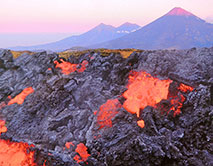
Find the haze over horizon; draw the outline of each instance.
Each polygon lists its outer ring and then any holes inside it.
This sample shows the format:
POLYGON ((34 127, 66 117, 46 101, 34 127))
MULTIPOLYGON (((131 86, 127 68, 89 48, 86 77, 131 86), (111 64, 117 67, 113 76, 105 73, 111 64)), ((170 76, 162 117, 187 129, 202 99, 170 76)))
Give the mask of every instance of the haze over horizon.
POLYGON ((72 0, 24 0, 20 1, 10 0, 5 1, 1 0, 0 15, 0 47, 5 47, 21 45, 30 45, 59 40, 71 34, 82 33, 87 31, 101 23, 110 24, 108 25, 118 26, 126 22, 136 23, 141 26, 143 26, 149 23, 163 15, 175 7, 180 7, 213 24, 213 14, 211 8, 213 5, 213 0, 205 0, 205 2, 201 0, 152 0, 148 1, 140 0, 83 0, 76 1, 72 0), (14 38, 7 37, 8 34, 10 36, 15 33, 14 38), (45 35, 47 36, 43 40, 39 40, 45 35), (16 34, 27 34, 22 36, 16 34), (7 40, 1 36, 6 36, 7 40), (32 34, 36 35, 34 38, 32 34), (49 36, 46 34, 53 34, 49 36), (57 34, 65 34, 63 35, 59 35, 57 34))

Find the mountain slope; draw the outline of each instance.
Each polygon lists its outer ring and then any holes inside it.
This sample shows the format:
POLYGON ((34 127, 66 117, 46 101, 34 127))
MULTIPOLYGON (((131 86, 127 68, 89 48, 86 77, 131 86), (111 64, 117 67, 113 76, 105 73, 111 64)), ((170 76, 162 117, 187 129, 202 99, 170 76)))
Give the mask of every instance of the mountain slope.
POLYGON ((90 46, 93 48, 109 48, 113 49, 122 48, 127 48, 148 49, 166 49, 173 48, 182 49, 194 47, 208 47, 213 46, 213 24, 208 23, 189 12, 181 8, 173 8, 170 12, 151 23, 136 31, 123 37, 107 42, 96 45, 90 46))
POLYGON ((125 23, 120 26, 116 28, 116 32, 119 33, 130 33, 135 31, 141 28, 140 26, 136 24, 132 24, 128 22, 125 23))
POLYGON ((39 45, 26 47, 14 47, 10 49, 17 50, 45 50, 60 51, 74 47, 78 46, 85 47, 99 43, 100 43, 114 39, 121 37, 134 30, 136 30, 141 27, 135 24, 126 23, 117 28, 114 27, 110 25, 106 25, 102 23, 97 26, 89 31, 81 35, 76 36, 72 36, 59 41, 46 44, 39 45), (118 33, 119 29, 120 30, 124 31, 124 33, 118 33))

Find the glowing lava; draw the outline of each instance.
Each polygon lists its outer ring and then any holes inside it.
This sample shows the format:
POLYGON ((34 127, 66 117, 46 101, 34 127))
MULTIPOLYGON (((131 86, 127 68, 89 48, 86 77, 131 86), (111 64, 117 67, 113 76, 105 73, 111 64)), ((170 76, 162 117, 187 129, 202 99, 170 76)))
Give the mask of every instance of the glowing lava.
POLYGON ((84 60, 80 65, 76 64, 73 64, 69 62, 67 62, 62 59, 60 59, 60 63, 61 62, 60 64, 58 61, 54 61, 54 63, 56 66, 54 67, 59 68, 61 69, 63 74, 68 75, 71 73, 75 72, 76 71, 80 73, 80 72, 84 72, 84 71, 86 68, 88 64, 88 61, 84 60), (79 69, 76 67, 81 66, 79 69))
MULTIPOLYGON (((140 109, 144 109, 147 106, 151 106, 157 108, 157 104, 163 99, 169 101, 169 106, 165 109, 170 109, 168 110, 163 110, 168 112, 170 111, 174 111, 174 116, 180 114, 183 103, 185 100, 185 98, 182 93, 186 93, 191 91, 194 89, 193 88, 189 86, 182 83, 175 89, 173 89, 174 91, 173 96, 169 95, 170 90, 169 88, 170 84, 174 81, 167 79, 169 80, 161 80, 157 78, 153 77, 149 74, 145 72, 132 72, 132 73, 129 77, 129 81, 127 86, 128 90, 124 92, 123 96, 126 100, 123 105, 124 108, 129 112, 133 114, 137 114, 137 117, 139 117, 140 111, 140 109)), ((145 122, 142 120, 138 120, 140 121, 137 121, 138 127, 139 125, 142 129, 145 125, 145 122)))
POLYGON ((181 83, 177 89, 181 92, 181 93, 178 92, 175 96, 170 96, 170 103, 171 107, 170 110, 174 111, 174 116, 179 115, 181 113, 181 109, 183 105, 183 103, 185 100, 185 98, 182 93, 186 93, 193 91, 194 88, 189 86, 182 83, 181 83))
POLYGON ((88 161, 87 160, 90 155, 89 153, 88 155, 87 148, 83 143, 79 143, 81 144, 78 144, 76 149, 74 150, 80 155, 76 155, 73 159, 77 161, 79 163, 83 161, 86 162, 84 161, 88 161))
POLYGON ((181 83, 178 89, 183 92, 184 92, 184 93, 193 91, 194 88, 189 86, 182 83, 181 83))
POLYGON ((149 74, 145 72, 133 72, 133 74, 129 76, 129 82, 127 86, 128 90, 124 92, 123 97, 127 99, 126 100, 123 105, 124 108, 129 112, 133 114, 137 114, 138 118, 139 116, 140 109, 144 109, 147 106, 153 106, 153 107, 163 99, 167 99, 168 94, 169 90, 169 86, 172 81, 170 80, 161 80, 157 78, 153 77, 149 74))
POLYGON ((26 97, 30 94, 34 92, 34 89, 31 87, 27 87, 29 88, 26 88, 19 94, 14 98, 9 101, 8 105, 11 105, 16 103, 19 104, 23 104, 24 101, 26 97))
POLYGON ((170 103, 172 107, 171 106, 170 110, 174 111, 174 116, 179 115, 181 113, 181 109, 183 105, 184 100, 185 102, 185 98, 181 93, 179 96, 173 97, 170 101, 170 103))
POLYGON ((30 147, 34 147, 31 145, 31 146, 26 143, 22 143, 22 142, 19 143, 6 141, 4 140, 0 140, 0 165, 3 166, 36 166, 36 164, 34 162, 34 152, 32 151, 30 151, 30 147))
POLYGON ((145 127, 145 123, 144 120, 140 120, 138 122, 137 120, 138 127, 139 125, 142 129, 143 128, 145 127))
POLYGON ((110 99, 112 100, 107 100, 107 102, 100 106, 100 110, 97 114, 97 122, 99 126, 99 129, 101 129, 105 127, 112 127, 112 121, 111 119, 115 117, 115 116, 118 112, 118 109, 122 107, 122 106, 119 101, 118 99, 110 99))
POLYGON ((70 149, 70 146, 73 146, 74 148, 74 144, 71 142, 66 142, 65 147, 68 149, 70 149))
MULTIPOLYGON (((161 80, 158 78, 153 77, 149 74, 145 72, 133 72, 129 77, 127 88, 128 90, 123 93, 123 97, 126 99, 122 106, 130 113, 135 114, 139 117, 140 109, 144 109, 147 106, 151 106, 156 108, 161 109, 166 112, 172 111, 174 112, 174 116, 180 114, 183 103, 186 100, 182 93, 187 93, 193 90, 193 88, 189 86, 182 83, 178 85, 178 83, 176 87, 172 89, 173 85, 170 90, 170 85, 173 81, 168 79, 166 80, 161 80), (164 108, 164 105, 158 104, 163 100, 168 100, 169 105, 164 108)), ((106 127, 112 127, 112 118, 118 113, 118 109, 122 107, 118 99, 111 99, 104 104, 100 107, 99 111, 95 111, 94 113, 97 117, 97 124, 99 125, 99 129, 106 127)), ((144 120, 138 120, 137 123, 141 128, 145 128, 145 124, 144 120)))
POLYGON ((60 68, 61 69, 63 74, 67 75, 71 73, 76 71, 77 69, 77 64, 72 64, 69 62, 67 62, 62 59, 59 60, 63 63, 59 63, 58 61, 54 61, 55 65, 56 63, 56 68, 60 68))
POLYGON ((88 64, 88 61, 84 60, 81 64, 81 68, 76 71, 80 72, 84 72, 85 71, 88 64))
POLYGON ((0 136, 2 132, 3 133, 7 132, 7 127, 5 125, 5 121, 4 120, 0 120, 0 136))
MULTIPOLYGON (((7 141, 3 140, 0 139, 0 166, 36 166, 36 164, 34 162, 34 152, 30 150, 31 147, 35 147, 33 145, 29 145, 26 143, 19 142, 21 143, 7 141)), ((0 121, 0 135, 8 130, 7 129, 5 125, 5 121, 1 120, 0 121)))

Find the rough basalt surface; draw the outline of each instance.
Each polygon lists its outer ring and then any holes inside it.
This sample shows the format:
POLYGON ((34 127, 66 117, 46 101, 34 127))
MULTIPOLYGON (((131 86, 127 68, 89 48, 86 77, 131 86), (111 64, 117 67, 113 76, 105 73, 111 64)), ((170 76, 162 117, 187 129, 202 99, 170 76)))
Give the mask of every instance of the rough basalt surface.
POLYGON ((6 120, 8 131, 0 136, 3 139, 9 139, 13 141, 22 141, 35 145, 35 159, 38 165, 42 165, 46 159, 46 165, 60 165, 123 166, 152 166, 156 165, 171 166, 189 166, 193 165, 198 166, 213 166, 213 48, 208 48, 196 49, 194 48, 189 50, 164 50, 135 52, 126 59, 122 58, 120 54, 110 54, 110 56, 103 56, 99 53, 92 51, 77 58, 71 56, 67 61, 79 64, 85 59, 89 62, 85 71, 81 73, 75 72, 68 75, 61 74, 60 69, 56 69, 53 62, 60 59, 57 53, 39 52, 32 55, 24 54, 14 60, 10 50, 0 50, 0 103, 9 101, 8 96, 14 97, 21 92, 24 88, 31 87, 34 89, 34 93, 30 94, 21 105, 15 104, 3 107, 0 111, 0 118, 6 120), (140 128, 137 124, 137 116, 129 113, 124 108, 120 108, 118 113, 112 120, 112 127, 102 129, 98 129, 96 124, 97 118, 93 113, 103 104, 108 100, 118 98, 122 104, 125 99, 120 96, 125 92, 129 74, 133 71, 145 71, 161 79, 170 79, 180 83, 184 83, 195 88, 192 92, 185 96, 186 100, 183 104, 182 113, 175 117, 171 114, 162 114, 158 109, 148 106, 141 113, 141 118, 143 118, 146 124, 144 128, 140 128), (77 163, 73 158, 76 154, 75 147, 71 146, 70 149, 65 148, 66 142, 72 142, 75 146, 80 143, 84 143, 88 148, 88 153, 91 155, 86 162, 77 163))

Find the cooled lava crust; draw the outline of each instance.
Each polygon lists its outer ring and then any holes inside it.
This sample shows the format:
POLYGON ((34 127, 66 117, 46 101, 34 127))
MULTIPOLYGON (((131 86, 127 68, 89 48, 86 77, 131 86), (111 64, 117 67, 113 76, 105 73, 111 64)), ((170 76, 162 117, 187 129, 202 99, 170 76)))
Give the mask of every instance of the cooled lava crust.
MULTIPOLYGON (((85 165, 94 166, 184 166, 213 166, 213 48, 206 48, 198 49, 194 48, 189 50, 170 50, 144 51, 134 52, 126 59, 117 53, 112 53, 108 56, 104 56, 99 52, 91 50, 78 57, 70 56, 68 60, 62 59, 56 53, 38 52, 31 55, 25 53, 15 59, 9 50, 0 50, 0 119, 5 122, 2 127, 1 140, 6 140, 10 142, 26 143, 32 146, 29 150, 33 152, 34 165, 59 166, 85 165), (134 74, 143 72, 148 73, 146 77, 158 79, 156 85, 163 80, 169 80, 165 86, 169 96, 180 95, 179 105, 173 110, 172 104, 176 98, 168 99, 165 95, 155 101, 153 105, 139 105, 135 109, 137 113, 131 112, 132 107, 128 107, 126 93, 129 87, 131 78, 134 79, 134 74), (188 93, 178 91, 178 87, 182 84, 193 88, 188 93)), ((147 99, 160 94, 160 92, 151 93, 147 99)), ((145 91, 141 90, 138 99, 141 99, 145 91)), ((25 154, 33 154, 29 152, 25 154)))

